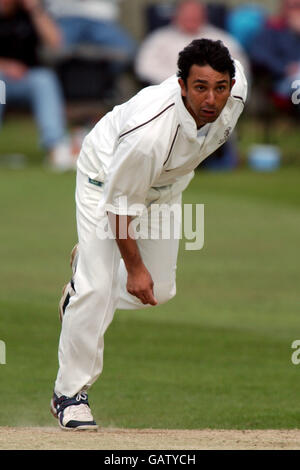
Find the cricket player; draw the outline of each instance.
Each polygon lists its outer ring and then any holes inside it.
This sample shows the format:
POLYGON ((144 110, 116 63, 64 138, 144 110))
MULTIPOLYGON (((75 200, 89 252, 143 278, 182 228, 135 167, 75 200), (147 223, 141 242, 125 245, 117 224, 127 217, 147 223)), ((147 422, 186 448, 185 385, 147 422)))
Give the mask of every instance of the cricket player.
POLYGON ((226 141, 232 132, 244 107, 247 94, 247 84, 242 67, 238 61, 232 59, 228 50, 220 40, 196 39, 179 53, 177 76, 173 76, 158 85, 145 88, 127 102, 116 107, 102 118, 85 138, 77 163, 76 206, 78 245, 73 249, 71 263, 73 275, 71 281, 65 286, 60 304, 62 326, 59 344, 59 367, 50 408, 61 428, 68 430, 98 429, 89 406, 87 392, 103 370, 104 334, 112 320, 116 309, 140 309, 161 304, 174 297, 176 290, 176 266, 179 238, 175 236, 181 223, 181 217, 174 211, 168 221, 173 226, 168 239, 158 236, 137 237, 131 225, 137 221, 141 224, 147 220, 156 233, 161 234, 159 211, 151 211, 152 207, 181 205, 181 194, 192 179, 196 167, 226 141))

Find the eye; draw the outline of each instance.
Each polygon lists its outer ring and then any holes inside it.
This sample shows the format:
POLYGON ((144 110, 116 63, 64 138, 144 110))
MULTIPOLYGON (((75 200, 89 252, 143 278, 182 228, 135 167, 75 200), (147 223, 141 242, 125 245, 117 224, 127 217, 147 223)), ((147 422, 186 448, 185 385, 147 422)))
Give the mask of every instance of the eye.
POLYGON ((226 89, 227 88, 223 85, 221 85, 217 87, 217 90, 221 92, 225 91, 226 89))

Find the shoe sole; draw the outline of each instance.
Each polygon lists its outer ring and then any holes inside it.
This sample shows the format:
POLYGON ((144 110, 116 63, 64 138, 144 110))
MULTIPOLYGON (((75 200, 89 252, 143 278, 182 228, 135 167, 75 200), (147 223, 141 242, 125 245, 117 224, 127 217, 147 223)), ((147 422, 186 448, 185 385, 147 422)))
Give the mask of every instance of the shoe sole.
POLYGON ((69 290, 71 289, 71 283, 69 282, 63 287, 62 292, 62 296, 59 302, 58 309, 59 317, 61 323, 63 321, 64 311, 64 306, 66 299, 69 294, 69 290))
POLYGON ((75 428, 70 428, 63 426, 58 418, 57 412, 55 407, 54 404, 53 397, 50 402, 50 411, 54 417, 54 418, 58 419, 58 423, 61 429, 65 431, 98 431, 98 425, 86 425, 78 426, 75 428))
POLYGON ((50 410, 53 416, 57 419, 58 419, 56 408, 55 409, 53 398, 52 398, 50 402, 50 410))
MULTIPOLYGON (((70 266, 72 270, 73 275, 74 275, 76 270, 76 266, 74 266, 74 262, 76 257, 78 254, 78 244, 76 244, 73 248, 70 255, 70 266)), ((77 265, 77 262, 76 263, 77 265)))
MULTIPOLYGON (((64 306, 66 299, 69 294, 69 292, 72 288, 71 283, 69 282, 63 287, 62 292, 62 296, 59 302, 58 308, 59 318, 61 323, 63 320, 64 310, 64 306)), ((76 271, 76 266, 74 262, 75 261, 77 262, 76 258, 78 254, 78 244, 76 244, 73 248, 70 255, 70 266, 72 270, 73 277, 76 271)))
POLYGON ((90 425, 84 425, 73 428, 64 427, 60 422, 60 420, 58 420, 58 423, 60 427, 63 431, 71 431, 75 432, 82 431, 87 431, 94 432, 98 431, 98 425, 88 426, 90 425))

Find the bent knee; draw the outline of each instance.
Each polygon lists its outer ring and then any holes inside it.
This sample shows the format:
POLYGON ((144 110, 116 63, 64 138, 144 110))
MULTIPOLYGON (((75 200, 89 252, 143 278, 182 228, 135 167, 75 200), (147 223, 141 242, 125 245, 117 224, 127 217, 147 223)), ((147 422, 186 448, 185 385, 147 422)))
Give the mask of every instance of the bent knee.
POLYGON ((163 282, 154 283, 154 294, 156 299, 158 303, 158 305, 164 304, 165 303, 171 299, 176 295, 176 283, 174 282, 167 282, 163 283, 163 282))

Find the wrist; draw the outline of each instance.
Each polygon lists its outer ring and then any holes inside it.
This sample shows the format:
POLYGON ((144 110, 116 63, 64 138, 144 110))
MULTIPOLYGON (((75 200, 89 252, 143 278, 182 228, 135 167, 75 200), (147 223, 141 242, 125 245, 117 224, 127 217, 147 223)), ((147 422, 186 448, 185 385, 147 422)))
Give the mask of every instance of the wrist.
POLYGON ((125 263, 128 274, 129 275, 135 276, 138 275, 145 270, 145 267, 141 259, 139 262, 129 263, 125 263))

